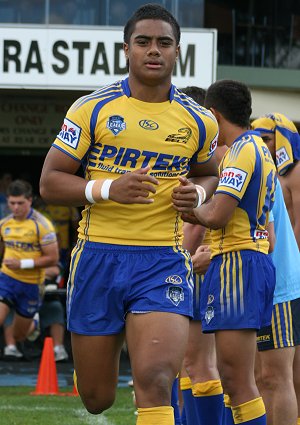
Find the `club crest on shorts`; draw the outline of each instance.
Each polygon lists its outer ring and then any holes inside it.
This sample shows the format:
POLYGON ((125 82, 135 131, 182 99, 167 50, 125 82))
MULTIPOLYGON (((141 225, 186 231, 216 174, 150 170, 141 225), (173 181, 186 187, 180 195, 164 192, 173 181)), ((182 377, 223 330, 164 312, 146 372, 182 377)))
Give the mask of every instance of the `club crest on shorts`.
POLYGON ((106 126, 115 136, 117 135, 122 131, 126 129, 126 124, 123 117, 118 115, 114 115, 109 117, 107 123, 106 122, 106 126))
POLYGON ((166 298, 170 300, 175 306, 178 306, 181 301, 184 301, 184 295, 183 288, 179 286, 171 286, 167 288, 166 298))
POLYGON ((205 315, 205 319, 207 324, 211 323, 210 322, 214 317, 214 308, 211 306, 207 306, 207 307, 205 315))

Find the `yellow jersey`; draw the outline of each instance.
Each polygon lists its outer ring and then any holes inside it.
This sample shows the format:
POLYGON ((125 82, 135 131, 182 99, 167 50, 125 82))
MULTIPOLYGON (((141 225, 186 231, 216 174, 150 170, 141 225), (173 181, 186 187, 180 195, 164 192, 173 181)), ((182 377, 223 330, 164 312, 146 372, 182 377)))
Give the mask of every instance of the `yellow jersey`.
POLYGON ((266 229, 269 219, 269 214, 274 202, 276 182, 276 168, 270 153, 263 140, 259 137, 259 133, 252 131, 248 131, 238 138, 226 152, 220 164, 220 178, 216 193, 223 193, 231 196, 238 200, 238 204, 233 215, 225 227, 220 229, 211 231, 212 242, 211 246, 212 256, 233 251, 248 250, 254 250, 268 254, 269 245, 268 238, 268 233, 266 229))
MULTIPOLYGON (((38 211, 32 209, 25 220, 15 220, 12 214, 4 218, 0 222, 0 238, 4 244, 4 258, 29 259, 35 259, 42 255, 41 247, 56 242, 56 236, 54 228, 51 222, 38 211)), ((1 271, 5 274, 13 278, 26 283, 36 284, 40 284, 44 282, 45 274, 44 269, 40 268, 12 270, 2 263, 1 271)))
POLYGON ((153 203, 145 205, 138 204, 122 205, 109 200, 85 206, 79 226, 79 238, 95 242, 127 245, 176 246, 182 243, 182 221, 179 213, 173 208, 171 196, 173 189, 179 185, 179 176, 187 176, 192 162, 204 163, 210 160, 216 147, 216 139, 218 132, 218 126, 213 115, 175 87, 171 87, 169 100, 161 103, 147 103, 131 97, 127 78, 81 98, 71 106, 53 146, 82 163, 85 179, 116 179, 121 175, 149 165, 151 169, 149 173, 157 178, 159 182, 153 203))

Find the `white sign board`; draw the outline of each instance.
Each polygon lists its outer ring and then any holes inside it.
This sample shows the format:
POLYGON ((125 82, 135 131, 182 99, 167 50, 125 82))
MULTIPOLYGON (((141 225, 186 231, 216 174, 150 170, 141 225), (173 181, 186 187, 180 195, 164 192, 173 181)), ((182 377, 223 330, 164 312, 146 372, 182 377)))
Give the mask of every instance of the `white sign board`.
MULTIPOLYGON (((0 29, 0 88, 20 88, 78 90, 95 89, 123 78, 126 74, 126 65, 123 50, 123 29, 102 27, 94 28, 58 28, 6 26, 0 29)), ((174 71, 173 83, 179 87, 194 85, 206 88, 215 81, 216 73, 216 56, 217 33, 214 29, 182 29, 181 54, 174 71)))

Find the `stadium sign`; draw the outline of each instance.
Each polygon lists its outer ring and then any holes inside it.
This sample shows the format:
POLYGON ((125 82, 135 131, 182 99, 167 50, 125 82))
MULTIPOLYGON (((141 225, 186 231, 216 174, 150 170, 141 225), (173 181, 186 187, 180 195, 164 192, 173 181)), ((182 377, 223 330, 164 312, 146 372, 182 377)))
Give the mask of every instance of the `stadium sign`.
MULTIPOLYGON (((67 28, 15 26, 3 26, 0 30, 0 88, 19 88, 77 90, 95 89, 122 78, 126 75, 126 64, 123 49, 123 33, 121 28, 93 27, 88 29, 80 27, 67 28)), ((178 86, 195 85, 207 88, 216 78, 216 52, 217 34, 215 29, 182 29, 181 52, 174 70, 174 83, 178 86)))

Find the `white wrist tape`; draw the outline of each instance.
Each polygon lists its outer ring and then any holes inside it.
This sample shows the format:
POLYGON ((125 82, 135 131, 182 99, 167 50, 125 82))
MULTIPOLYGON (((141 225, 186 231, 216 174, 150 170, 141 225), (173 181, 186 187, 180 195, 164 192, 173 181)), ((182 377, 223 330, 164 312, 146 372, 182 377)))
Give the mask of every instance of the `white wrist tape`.
POLYGON ((34 268, 35 265, 34 260, 35 259, 21 259, 20 262, 20 268, 23 269, 30 269, 34 268))
POLYGON ((101 196, 102 200, 109 200, 109 195, 110 187, 113 181, 112 179, 105 179, 101 187, 101 196))
POLYGON ((95 182, 95 180, 92 180, 88 182, 85 188, 85 196, 88 202, 92 204, 96 203, 96 202, 93 197, 92 193, 92 189, 95 182))
POLYGON ((197 208, 199 207, 205 202, 206 198, 206 192, 204 188, 200 185, 195 185, 198 195, 198 202, 195 208, 197 208))

